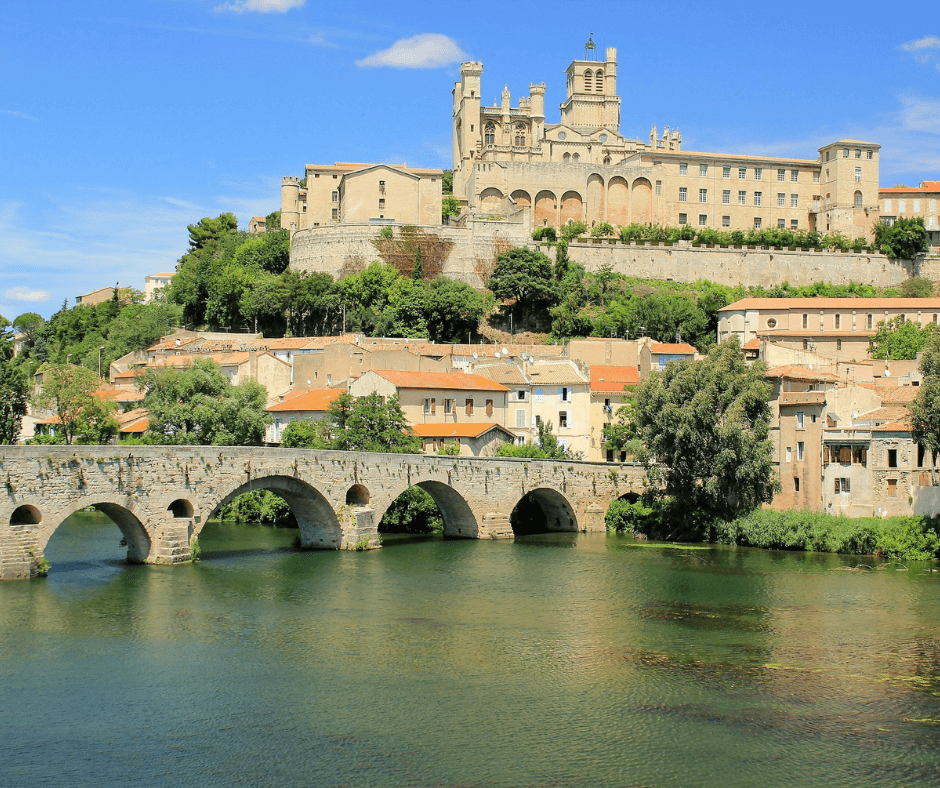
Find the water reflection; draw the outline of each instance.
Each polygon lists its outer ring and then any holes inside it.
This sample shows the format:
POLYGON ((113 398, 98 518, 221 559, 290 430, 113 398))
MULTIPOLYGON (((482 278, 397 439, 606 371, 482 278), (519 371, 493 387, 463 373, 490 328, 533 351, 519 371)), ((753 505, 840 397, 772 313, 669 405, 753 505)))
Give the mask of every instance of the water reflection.
POLYGON ((105 520, 78 518, 50 540, 52 570, 46 580, 0 584, 0 674, 5 708, 39 712, 5 715, 0 725, 0 767, 13 783, 126 786, 131 778, 140 785, 427 786, 750 786, 758 778, 769 785, 903 786, 938 784, 937 739, 940 720, 940 577, 921 566, 868 572, 834 571, 858 559, 711 547, 635 546, 623 537, 564 533, 530 535, 505 542, 409 539, 375 552, 295 552, 292 531, 258 526, 210 525, 202 532, 203 561, 197 565, 137 567, 120 564, 119 530, 105 520))

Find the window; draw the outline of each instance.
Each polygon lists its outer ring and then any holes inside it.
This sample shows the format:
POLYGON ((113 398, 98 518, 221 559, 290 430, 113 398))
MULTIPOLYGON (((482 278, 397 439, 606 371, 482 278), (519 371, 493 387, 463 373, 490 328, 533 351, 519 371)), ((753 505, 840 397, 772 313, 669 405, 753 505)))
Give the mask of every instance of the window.
POLYGON ((584 86, 585 92, 592 92, 593 88, 593 71, 589 69, 584 72, 584 86))
POLYGON ((655 194, 657 195, 661 195, 662 191, 662 181, 658 179, 655 183, 655 194))
POLYGON ((465 414, 469 416, 469 415, 473 415, 474 409, 474 400, 471 398, 467 398, 465 401, 465 414))
POLYGON ((754 205, 759 207, 762 203, 762 192, 754 192, 754 205))
POLYGON ((846 149, 843 149, 843 158, 849 158, 849 156, 850 152, 848 148, 844 148, 846 149))
POLYGON ((920 213, 920 200, 913 200, 913 212, 916 214, 920 213))
MULTIPOLYGON (((386 189, 386 183, 384 180, 380 180, 378 185, 379 191, 380 193, 384 193, 386 189)), ((432 181, 434 180, 433 178, 432 181)))
POLYGON ((566 132, 563 131, 558 133, 558 139, 561 141, 565 141, 567 137, 566 132))
POLYGON ((788 463, 792 461, 792 451, 791 447, 786 447, 786 462, 789 462, 788 463))
POLYGON ((805 457, 805 442, 797 442, 797 461, 803 461, 805 457))
POLYGON ((861 151, 860 149, 856 149, 855 152, 855 158, 857 159, 861 159, 861 151))
POLYGON ((338 192, 337 190, 333 190, 331 193, 331 198, 332 202, 337 202, 339 197, 338 192))
POLYGON ((741 205, 747 205, 746 195, 747 195, 746 191, 742 190, 738 192, 738 203, 741 205))
POLYGON ((777 182, 781 182, 785 181, 786 173, 786 169, 777 169, 777 182))
POLYGON ((873 152, 872 150, 868 150, 866 151, 867 155, 867 159, 871 160, 872 158, 873 160, 873 152))
POLYGON ((679 187, 679 202, 687 202, 687 187, 679 187))
POLYGON ((516 391, 516 399, 519 401, 527 401, 527 396, 525 389, 521 389, 516 391))
POLYGON ((843 340, 837 338, 836 343, 836 350, 840 352, 843 348, 843 340))
POLYGON ((802 346, 803 350, 808 350, 809 346, 809 342, 808 339, 803 339, 802 342, 802 346))
POLYGON ((730 204, 731 200, 731 190, 723 190, 722 195, 722 204, 730 204))
POLYGON ((493 399, 487 399, 485 402, 485 411, 487 416, 493 416, 494 403, 493 399))
POLYGON ((331 217, 334 221, 338 219, 338 209, 334 207, 331 211, 331 217))
POLYGON ((755 217, 754 220, 754 228, 757 229, 761 229, 762 224, 762 220, 761 217, 755 217))
POLYGON ((898 199, 898 213, 904 213, 906 209, 906 200, 902 199, 898 199))
POLYGON ((701 214, 699 216, 699 225, 702 226, 707 226, 707 215, 701 214))
POLYGON ((707 177, 708 172, 708 168, 707 165, 702 164, 701 166, 700 164, 700 177, 707 177))
POLYGON ((790 199, 790 208, 799 208, 799 194, 791 194, 790 199))
POLYGON ((804 313, 802 316, 802 328, 807 330, 808 326, 808 313, 804 313))
POLYGON ((796 414, 796 419, 797 429, 805 429, 805 413, 802 411, 798 411, 796 414))
POLYGON ((524 428, 526 425, 526 411, 523 409, 516 409, 515 414, 515 424, 516 428, 524 428))
POLYGON ((444 413, 448 414, 455 413, 454 400, 445 397, 444 402, 444 413))
POLYGON ((726 179, 730 179, 731 175, 731 167, 729 166, 724 166, 723 168, 723 172, 722 177, 726 179))
POLYGON ((856 167, 855 170, 855 182, 860 184, 861 180, 861 176, 862 174, 861 167, 856 167))
POLYGON ((797 229, 799 225, 799 223, 798 219, 791 219, 791 229, 797 229))
POLYGON ((559 402, 571 402, 571 389, 567 387, 563 387, 559 389, 559 402))
POLYGON ((567 163, 570 162, 571 158, 570 153, 566 152, 563 156, 563 162, 567 163))
POLYGON ((780 218, 782 219, 778 219, 777 225, 779 230, 780 229, 785 229, 785 219, 780 218))
POLYGON ((726 215, 722 217, 722 226, 725 227, 730 227, 730 216, 726 215))
POLYGON ((578 153, 574 153, 572 157, 573 162, 579 162, 580 160, 580 154, 578 153))
POLYGON ((485 144, 490 145, 495 144, 495 126, 492 122, 485 124, 484 133, 484 140, 485 144))
POLYGON ((517 124, 515 131, 514 142, 515 146, 526 146, 526 128, 524 124, 517 124))
POLYGON ((761 180, 762 178, 762 172, 763 168, 759 167, 756 167, 754 171, 754 179, 757 180, 761 180))
POLYGON ((433 414, 436 409, 436 399, 426 398, 425 397, 424 402, 423 412, 426 414, 433 414))
POLYGON ((834 479, 834 493, 837 494, 850 492, 850 478, 840 477, 834 479))
POLYGON ((859 209, 863 208, 863 199, 861 191, 856 191, 854 195, 854 208, 859 209))
POLYGON ((791 182, 798 182, 799 178, 799 170, 793 169, 795 170, 791 170, 791 182))
POLYGON ((687 175, 688 169, 688 164, 686 163, 680 163, 679 168, 680 166, 680 172, 679 174, 683 176, 687 175))
POLYGON ((687 214, 685 213, 679 213, 678 224, 683 225, 687 224, 687 214))
POLYGON ((777 207, 781 208, 785 207, 785 199, 786 195, 783 193, 777 193, 777 207))
POLYGON ((385 208, 385 199, 381 197, 378 201, 378 206, 379 210, 384 210, 385 208))
POLYGON ((740 167, 738 170, 738 175, 739 179, 746 179, 747 175, 747 169, 744 167, 740 167))
POLYGON ((813 183, 817 183, 816 184, 820 183, 820 173, 818 172, 814 172, 813 175, 813 183))
POLYGON ((887 461, 888 467, 893 468, 898 468, 898 456, 897 449, 888 449, 887 454, 887 461))
POLYGON ((700 203, 705 203, 708 201, 707 198, 707 189, 700 189, 699 192, 700 203))
POLYGON ((873 318, 873 314, 867 314, 866 319, 866 330, 872 330, 874 325, 873 318))
POLYGON ((568 428, 568 415, 567 411, 559 411, 558 420, 560 428, 568 428))
POLYGON ((835 314, 834 319, 834 326, 837 330, 841 328, 841 314, 835 314))

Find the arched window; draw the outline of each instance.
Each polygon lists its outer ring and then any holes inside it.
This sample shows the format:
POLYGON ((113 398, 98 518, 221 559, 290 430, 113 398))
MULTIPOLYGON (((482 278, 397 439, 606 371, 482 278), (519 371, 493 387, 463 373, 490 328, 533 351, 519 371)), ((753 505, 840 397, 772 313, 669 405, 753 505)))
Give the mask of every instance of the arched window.
POLYGON ((580 156, 578 153, 574 153, 576 154, 573 154, 573 161, 575 162, 579 162, 580 160, 580 156))
POLYGON ((609 165, 611 164, 611 160, 609 156, 608 156, 604 158, 603 163, 605 165, 609 165))
POLYGON ((495 125, 491 122, 486 124, 484 131, 484 140, 485 144, 490 145, 495 144, 495 125))
POLYGON ((563 156, 563 161, 566 163, 570 162, 571 157, 569 153, 565 152, 563 156))
POLYGON ((863 206, 863 200, 861 191, 856 191, 854 195, 854 207, 857 209, 861 209, 863 206))
POLYGON ((518 123, 515 130, 514 146, 526 146, 526 128, 524 124, 518 123))
POLYGON ((596 93, 603 93, 604 83, 604 73, 602 70, 598 69, 595 74, 596 93))
POLYGON ((584 84, 586 92, 592 92, 593 88, 593 72, 589 69, 584 72, 584 84))

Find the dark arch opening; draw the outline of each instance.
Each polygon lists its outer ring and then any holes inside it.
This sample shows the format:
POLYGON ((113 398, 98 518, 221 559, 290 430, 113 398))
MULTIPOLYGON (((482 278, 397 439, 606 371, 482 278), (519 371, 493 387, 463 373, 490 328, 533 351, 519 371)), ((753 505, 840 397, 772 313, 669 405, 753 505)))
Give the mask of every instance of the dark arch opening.
POLYGON ((286 517, 276 524, 297 528, 299 532, 296 542, 299 547, 309 549, 340 549, 342 540, 342 531, 337 517, 330 504, 320 492, 307 483, 293 477, 283 476, 271 476, 253 479, 239 486, 226 495, 212 513, 210 519, 245 493, 268 492, 269 496, 256 495, 240 500, 258 502, 258 505, 278 505, 279 500, 286 509, 286 517))
POLYGON ((345 501, 346 505, 357 506, 367 506, 370 502, 370 492, 366 486, 359 484, 355 484, 349 488, 346 494, 345 501))
POLYGON ((194 507, 190 502, 184 499, 177 499, 168 506, 168 510, 171 514, 173 518, 192 518, 194 513, 194 507))
POLYGON ((620 533, 630 533, 637 534, 641 533, 645 527, 644 522, 646 509, 642 505, 640 493, 628 492, 611 502, 605 514, 605 523, 608 529, 620 533))
POLYGON ((577 518, 571 506, 565 497, 556 491, 548 488, 538 488, 527 493, 517 503, 510 516, 510 522, 514 535, 519 536, 550 532, 574 532, 578 530, 577 518))
POLYGON ((21 505, 13 512, 10 518, 10 525, 33 525, 42 523, 42 516, 40 512, 36 507, 29 505, 21 505))
POLYGON ((386 534, 398 533, 442 536, 446 538, 477 538, 478 528, 475 516, 461 494, 446 484, 435 481, 424 481, 410 487, 395 499, 383 515, 379 525, 379 532, 386 534))

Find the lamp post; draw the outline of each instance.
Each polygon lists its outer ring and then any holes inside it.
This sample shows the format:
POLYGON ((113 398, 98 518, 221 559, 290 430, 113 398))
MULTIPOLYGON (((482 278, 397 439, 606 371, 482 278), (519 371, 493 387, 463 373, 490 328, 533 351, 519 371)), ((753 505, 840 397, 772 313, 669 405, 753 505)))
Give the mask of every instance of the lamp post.
POLYGON ((100 346, 98 350, 98 373, 99 379, 101 376, 101 351, 103 350, 105 346, 100 346))

